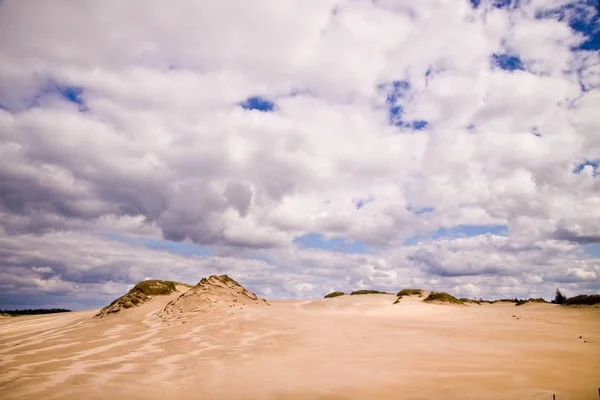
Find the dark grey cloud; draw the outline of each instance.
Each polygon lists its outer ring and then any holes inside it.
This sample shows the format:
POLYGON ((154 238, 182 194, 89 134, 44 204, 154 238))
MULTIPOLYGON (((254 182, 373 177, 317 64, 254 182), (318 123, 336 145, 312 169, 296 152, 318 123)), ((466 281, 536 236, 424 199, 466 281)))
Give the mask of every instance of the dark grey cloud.
POLYGON ((471 261, 466 258, 458 263, 450 263, 446 262, 434 253, 423 249, 419 249, 414 254, 409 256, 408 260, 413 261, 424 266, 428 273, 436 276, 447 277, 462 277, 484 275, 499 275, 508 274, 513 271, 508 270, 503 266, 488 266, 475 262, 471 261))
POLYGON ((229 206, 235 209, 239 212, 240 216, 244 217, 247 215, 252 199, 252 191, 249 185, 245 184, 241 182, 235 182, 231 181, 227 183, 224 194, 228 202, 229 206))
POLYGON ((573 231, 564 228, 560 228, 555 231, 552 237, 557 240, 562 240, 583 245, 591 244, 600 243, 600 227, 598 234, 591 234, 593 235, 585 234, 579 234, 573 231))

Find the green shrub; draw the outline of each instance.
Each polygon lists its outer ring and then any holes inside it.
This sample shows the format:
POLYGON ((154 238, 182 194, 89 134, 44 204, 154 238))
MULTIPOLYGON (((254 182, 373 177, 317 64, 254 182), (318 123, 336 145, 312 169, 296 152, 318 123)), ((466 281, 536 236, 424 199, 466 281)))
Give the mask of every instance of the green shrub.
POLYGON ((519 306, 528 303, 547 303, 547 301, 545 299, 541 298, 530 298, 528 299, 523 299, 519 300, 514 304, 517 306, 519 306))
POLYGON ((155 296, 168 295, 177 291, 176 286, 182 286, 191 287, 191 285, 174 281, 152 280, 146 280, 138 283, 127 293, 111 302, 110 305, 100 310, 96 317, 108 314, 119 312, 120 309, 128 309, 142 304, 149 300, 151 296, 155 296))
POLYGON ((543 298, 532 298, 528 299, 528 302, 539 303, 549 303, 543 298))
POLYGON ((464 303, 460 300, 453 296, 445 292, 432 292, 427 298, 422 301, 427 302, 438 302, 451 304, 455 304, 464 305, 464 303))
POLYGON ((374 290, 357 290, 352 292, 351 291, 350 295, 357 295, 374 294, 388 294, 388 293, 380 291, 374 290))
POLYGON ((493 304, 498 302, 502 302, 517 303, 518 301, 518 299, 514 298, 516 299, 499 299, 491 301, 490 300, 490 304, 493 304))
POLYGON ((324 298, 332 298, 342 296, 346 294, 344 292, 336 291, 331 293, 330 293, 324 296, 324 298))
POLYGON ((481 301, 476 300, 468 298, 460 298, 458 299, 464 303, 471 303, 481 305, 481 301))
POLYGON ((235 286, 241 286, 237 281, 225 274, 226 275, 221 275, 217 276, 217 279, 226 284, 229 283, 233 284, 235 286))
POLYGON ((138 283, 133 287, 129 293, 133 294, 137 292, 148 296, 159 295, 167 295, 172 293, 176 291, 176 286, 178 282, 171 281, 153 280, 146 280, 138 283))
POLYGON ((423 296, 423 290, 421 289, 403 289, 397 293, 397 296, 409 296, 416 295, 423 296))
POLYGON ((24 315, 33 315, 50 314, 68 312, 72 311, 68 309, 56 308, 52 308, 50 309, 24 309, 4 310, 0 310, 0 316, 9 317, 14 317, 24 315))
POLYGON ((600 304, 600 295, 595 294, 597 295, 579 295, 566 299, 563 304, 566 305, 591 305, 600 304))
POLYGON ((202 278, 198 283, 196 286, 202 285, 205 284, 209 284, 211 280, 217 280, 224 284, 231 284, 235 286, 241 286, 237 281, 231 278, 227 275, 210 275, 212 276, 202 278))

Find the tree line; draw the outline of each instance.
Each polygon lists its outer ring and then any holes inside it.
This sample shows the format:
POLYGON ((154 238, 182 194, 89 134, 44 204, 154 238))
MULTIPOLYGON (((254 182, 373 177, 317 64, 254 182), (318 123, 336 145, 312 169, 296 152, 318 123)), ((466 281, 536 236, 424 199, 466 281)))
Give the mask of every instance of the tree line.
POLYGON ((31 315, 48 314, 68 312, 72 311, 68 309, 58 308, 52 308, 50 309, 28 309, 6 310, 0 310, 0 314, 5 314, 13 316, 24 315, 31 315))

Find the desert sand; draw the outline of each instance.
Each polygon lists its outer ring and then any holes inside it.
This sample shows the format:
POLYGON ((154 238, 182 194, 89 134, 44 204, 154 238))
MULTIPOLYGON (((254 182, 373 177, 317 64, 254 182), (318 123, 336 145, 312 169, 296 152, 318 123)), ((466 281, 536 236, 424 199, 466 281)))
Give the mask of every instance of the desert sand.
POLYGON ((364 295, 305 301, 270 301, 266 304, 232 304, 207 311, 187 312, 167 320, 158 317, 163 308, 182 293, 156 297, 140 306, 105 318, 94 318, 97 310, 60 314, 0 319, 0 399, 217 399, 505 399, 558 399, 597 400, 600 383, 600 308, 570 308, 547 304, 492 304, 459 306, 424 304, 419 297, 403 298, 399 304, 392 305, 395 295, 364 295))

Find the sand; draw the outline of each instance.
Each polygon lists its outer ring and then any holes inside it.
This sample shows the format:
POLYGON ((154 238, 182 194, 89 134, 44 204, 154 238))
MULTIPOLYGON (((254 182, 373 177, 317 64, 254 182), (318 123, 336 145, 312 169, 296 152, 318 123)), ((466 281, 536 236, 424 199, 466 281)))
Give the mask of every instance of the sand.
POLYGON ((178 290, 183 292, 179 297, 169 303, 157 314, 158 318, 164 321, 188 320, 191 318, 197 318, 200 313, 208 313, 220 315, 224 311, 217 309, 237 308, 250 305, 263 306, 268 306, 266 300, 260 298, 253 293, 247 290, 237 282, 226 275, 217 276, 213 275, 203 279, 196 285, 190 288, 178 287, 178 290))
POLYGON ((103 319, 92 318, 97 310, 60 314, 0 319, 0 399, 17 399, 217 399, 479 399, 553 399, 597 400, 600 383, 600 308, 569 308, 547 304, 528 304, 517 307, 511 304, 448 306, 422 303, 418 297, 403 298, 400 304, 392 305, 396 297, 387 295, 347 296, 324 300, 304 301, 269 301, 270 306, 243 305, 185 316, 179 320, 163 321, 156 316, 168 302, 177 298, 177 294, 155 298, 143 305, 103 319))

